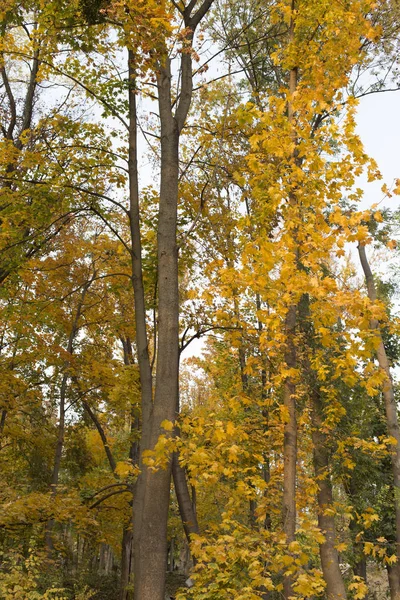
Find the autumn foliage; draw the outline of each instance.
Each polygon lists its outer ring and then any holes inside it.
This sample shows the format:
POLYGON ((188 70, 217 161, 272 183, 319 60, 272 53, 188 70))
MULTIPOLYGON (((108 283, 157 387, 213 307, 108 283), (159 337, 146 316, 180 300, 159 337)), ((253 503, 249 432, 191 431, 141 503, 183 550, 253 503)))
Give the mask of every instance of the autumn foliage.
POLYGON ((0 598, 18 600, 52 599, 151 600, 179 599, 238 600, 400 598, 400 442, 396 371, 400 356, 396 277, 398 212, 387 207, 400 192, 400 180, 385 183, 374 158, 366 153, 357 128, 357 109, 365 96, 398 88, 399 7, 390 0, 131 0, 2 1, 0 14, 0 598), (369 184, 379 193, 370 207, 364 196, 369 184))

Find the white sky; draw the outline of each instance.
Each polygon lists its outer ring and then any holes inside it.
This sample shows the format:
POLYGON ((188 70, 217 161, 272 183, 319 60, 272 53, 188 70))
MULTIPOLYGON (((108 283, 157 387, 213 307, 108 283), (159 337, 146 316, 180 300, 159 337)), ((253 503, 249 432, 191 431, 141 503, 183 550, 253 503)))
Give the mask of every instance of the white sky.
MULTIPOLYGON (((361 185, 365 192, 365 204, 366 208, 382 199, 381 187, 384 181, 390 187, 395 179, 400 178, 400 154, 399 150, 400 138, 400 91, 374 94, 365 97, 360 100, 357 118, 358 132, 364 144, 367 153, 376 160, 383 177, 383 181, 369 184, 363 178, 361 185)), ((400 195, 386 200, 382 205, 393 209, 400 206, 400 195)))

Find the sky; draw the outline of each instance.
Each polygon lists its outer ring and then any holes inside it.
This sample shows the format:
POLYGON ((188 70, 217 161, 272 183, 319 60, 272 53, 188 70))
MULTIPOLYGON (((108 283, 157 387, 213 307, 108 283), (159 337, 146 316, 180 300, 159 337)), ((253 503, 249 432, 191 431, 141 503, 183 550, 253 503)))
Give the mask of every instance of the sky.
MULTIPOLYGON (((383 195, 380 189, 384 181, 390 187, 395 179, 400 178, 400 154, 399 150, 400 140, 400 90, 395 92, 386 92, 374 94, 365 97, 360 100, 357 117, 358 132, 365 147, 367 154, 376 160, 383 177, 383 181, 369 184, 363 178, 361 187, 365 190, 365 204, 366 208, 377 202, 381 201, 383 195)), ((400 196, 385 200, 382 204, 389 208, 396 208, 400 206, 400 196)))

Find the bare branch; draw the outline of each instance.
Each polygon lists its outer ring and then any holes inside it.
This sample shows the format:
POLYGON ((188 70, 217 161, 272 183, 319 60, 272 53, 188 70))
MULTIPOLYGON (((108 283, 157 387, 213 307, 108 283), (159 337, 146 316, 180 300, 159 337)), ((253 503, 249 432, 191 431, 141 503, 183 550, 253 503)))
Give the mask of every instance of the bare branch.
POLYGON ((10 108, 10 120, 9 125, 7 131, 3 130, 6 138, 11 140, 14 129, 15 128, 17 115, 16 114, 16 106, 15 101, 9 81, 7 73, 4 65, 2 65, 1 72, 3 81, 8 99, 10 108))

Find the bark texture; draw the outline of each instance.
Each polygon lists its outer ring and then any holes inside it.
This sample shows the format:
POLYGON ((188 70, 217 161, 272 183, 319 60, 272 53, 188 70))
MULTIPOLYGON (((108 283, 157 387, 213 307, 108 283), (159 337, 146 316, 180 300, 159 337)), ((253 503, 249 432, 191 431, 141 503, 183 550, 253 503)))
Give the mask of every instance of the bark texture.
MULTIPOLYGON (((297 459, 297 425, 295 393, 297 389, 292 377, 288 376, 285 381, 283 393, 283 401, 287 416, 287 420, 284 426, 284 447, 283 451, 284 459, 283 509, 283 529, 286 536, 287 545, 295 540, 296 522, 296 481, 297 459)), ((297 321, 297 306, 294 304, 289 306, 285 321, 285 325, 287 340, 285 355, 285 362, 288 369, 295 369, 297 362, 295 340, 294 340, 297 321)), ((289 85, 290 99, 288 103, 288 119, 292 126, 292 136, 294 147, 292 158, 293 162, 297 163, 297 135, 294 127, 295 115, 291 99, 296 91, 298 74, 297 67, 293 66, 289 73, 289 85)), ((293 596, 293 578, 289 576, 284 576, 284 596, 286 600, 293 596)), ((291 5, 292 14, 289 31, 290 41, 294 36, 296 1, 292 0, 291 5)), ((297 202, 295 191, 290 194, 289 202, 291 206, 295 206, 297 202)), ((299 257, 299 246, 296 255, 297 268, 301 268, 299 257)), ((296 229, 293 234, 295 242, 297 237, 296 229)))
MULTIPOLYGON (((153 449, 162 431, 161 424, 163 420, 174 421, 178 392, 179 336, 178 254, 176 236, 179 166, 178 152, 179 142, 179 132, 177 122, 171 111, 171 77, 169 59, 160 71, 158 79, 158 87, 161 128, 161 177, 158 234, 158 285, 159 291, 158 314, 158 355, 156 367, 156 381, 154 402, 148 424, 143 417, 141 455, 145 449, 153 449)), ((135 600, 163 600, 164 594, 167 551, 167 522, 169 501, 171 470, 171 460, 166 467, 155 472, 142 463, 136 492, 140 499, 139 513, 140 517, 139 529, 135 533, 134 579, 135 583, 135 600), (135 536, 139 533, 139 539, 135 536)), ((135 529, 138 524, 135 518, 135 529)))
POLYGON ((165 420, 175 421, 177 399, 179 395, 179 308, 177 221, 179 170, 179 140, 191 104, 193 85, 191 46, 195 29, 210 7, 213 0, 205 0, 192 15, 197 3, 192 1, 181 11, 185 25, 187 49, 181 54, 180 92, 174 113, 175 103, 171 88, 171 66, 167 51, 160 63, 157 78, 158 101, 161 132, 161 172, 157 243, 158 319, 157 326, 157 353, 154 398, 152 402, 148 376, 151 384, 151 368, 148 364, 146 325, 144 301, 137 304, 136 293, 143 294, 137 178, 136 133, 136 106, 134 102, 134 89, 130 89, 130 117, 131 127, 129 148, 130 158, 132 256, 138 350, 142 395, 142 432, 140 446, 140 464, 141 472, 136 483, 134 505, 134 600, 164 600, 165 582, 168 549, 167 544, 167 529, 172 463, 172 456, 164 469, 152 470, 142 461, 143 451, 154 448, 162 431, 161 423, 165 420))
POLYGON ((393 565, 386 565, 387 570, 389 587, 390 591, 390 596, 391 600, 397 600, 400 596, 400 566, 397 564, 393 565))
POLYGON ((197 516, 194 504, 190 495, 186 474, 184 468, 179 463, 179 455, 174 453, 172 465, 173 478, 176 495, 179 507, 180 514, 186 537, 190 544, 192 534, 199 534, 200 531, 198 523, 197 516))

